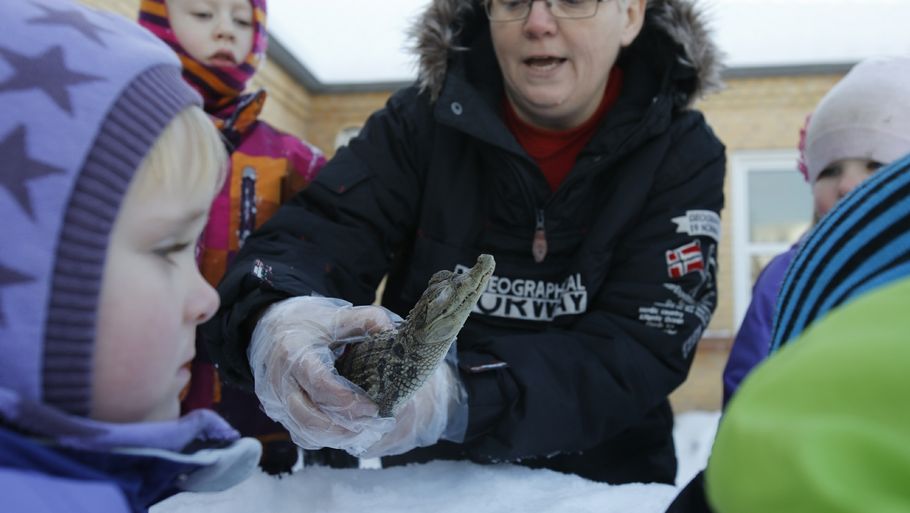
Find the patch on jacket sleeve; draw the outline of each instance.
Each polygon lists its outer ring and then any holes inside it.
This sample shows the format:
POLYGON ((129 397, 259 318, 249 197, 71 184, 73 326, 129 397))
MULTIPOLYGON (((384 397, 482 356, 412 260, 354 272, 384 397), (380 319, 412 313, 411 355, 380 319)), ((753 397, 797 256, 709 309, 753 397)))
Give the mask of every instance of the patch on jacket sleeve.
POLYGON ((720 218, 716 212, 709 210, 689 210, 682 216, 672 218, 671 221, 677 225, 676 233, 684 233, 694 237, 701 236, 712 238, 715 242, 719 242, 721 229, 720 218))
POLYGON ((257 278, 261 282, 271 284, 272 276, 272 267, 264 262, 260 259, 256 259, 253 263, 251 269, 251 274, 257 278))
POLYGON ((665 255, 668 274, 671 279, 679 279, 691 272, 698 271, 703 271, 705 267, 699 239, 691 242, 671 250, 666 251, 665 255))

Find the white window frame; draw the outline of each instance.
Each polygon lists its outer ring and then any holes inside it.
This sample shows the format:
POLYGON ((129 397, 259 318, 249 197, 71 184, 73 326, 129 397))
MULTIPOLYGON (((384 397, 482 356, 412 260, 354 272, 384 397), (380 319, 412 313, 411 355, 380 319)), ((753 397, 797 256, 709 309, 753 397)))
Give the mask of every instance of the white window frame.
POLYGON ((790 248, 792 242, 770 243, 752 243, 749 239, 749 210, 748 177, 751 172, 773 171, 792 169, 795 174, 798 150, 773 149, 741 151, 733 153, 730 160, 732 179, 732 206, 733 264, 734 332, 738 331, 743 318, 751 300, 752 289, 751 264, 751 255, 756 254, 780 253, 790 248))

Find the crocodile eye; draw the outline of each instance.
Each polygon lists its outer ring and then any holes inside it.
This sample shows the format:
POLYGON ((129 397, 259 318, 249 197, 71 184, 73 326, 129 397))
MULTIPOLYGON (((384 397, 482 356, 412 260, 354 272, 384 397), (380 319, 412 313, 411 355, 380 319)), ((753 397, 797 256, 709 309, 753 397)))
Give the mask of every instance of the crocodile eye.
POLYGON ((433 274, 428 283, 428 287, 433 285, 449 279, 453 276, 453 272, 446 270, 442 270, 433 274))

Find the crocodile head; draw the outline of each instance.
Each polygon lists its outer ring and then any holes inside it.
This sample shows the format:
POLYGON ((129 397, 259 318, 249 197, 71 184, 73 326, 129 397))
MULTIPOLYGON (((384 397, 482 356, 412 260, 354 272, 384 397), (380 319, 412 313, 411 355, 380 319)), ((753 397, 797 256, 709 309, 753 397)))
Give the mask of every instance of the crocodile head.
POLYGON ((454 273, 450 271, 439 271, 432 276, 425 292, 413 310, 411 316, 426 320, 423 324, 415 323, 423 332, 420 337, 424 344, 448 344, 457 335, 486 286, 496 265, 492 255, 481 254, 472 268, 463 273, 454 273))

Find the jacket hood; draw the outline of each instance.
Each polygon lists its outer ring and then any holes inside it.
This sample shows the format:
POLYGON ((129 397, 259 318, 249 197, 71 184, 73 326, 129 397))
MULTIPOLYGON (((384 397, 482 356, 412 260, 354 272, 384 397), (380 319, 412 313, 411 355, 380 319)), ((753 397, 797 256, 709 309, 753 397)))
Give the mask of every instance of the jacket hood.
POLYGON ((92 374, 99 295, 110 233, 128 186, 149 150, 173 118, 189 106, 202 104, 198 95, 182 80, 179 60, 167 46, 130 20, 95 11, 66 0, 42 0, 38 2, 0 2, 0 68, 0 217, 0 240, 4 240, 0 260, 0 424, 60 444, 93 448, 140 445, 175 448, 197 437, 232 439, 238 434, 213 412, 167 423, 114 424, 90 421, 92 374))
MULTIPOLYGON (((648 0, 645 23, 640 34, 630 48, 646 44, 642 40, 649 39, 662 46, 661 50, 675 55, 677 65, 692 70, 694 79, 679 80, 673 86, 675 95, 674 102, 679 109, 687 107, 700 97, 721 87, 721 53, 711 39, 704 13, 696 7, 697 0, 648 0)), ((413 41, 412 48, 418 59, 418 83, 421 90, 428 92, 434 100, 438 97, 443 85, 450 60, 455 52, 466 52, 471 43, 465 35, 488 29, 478 26, 488 23, 479 0, 434 0, 413 25, 409 34, 413 41)))

